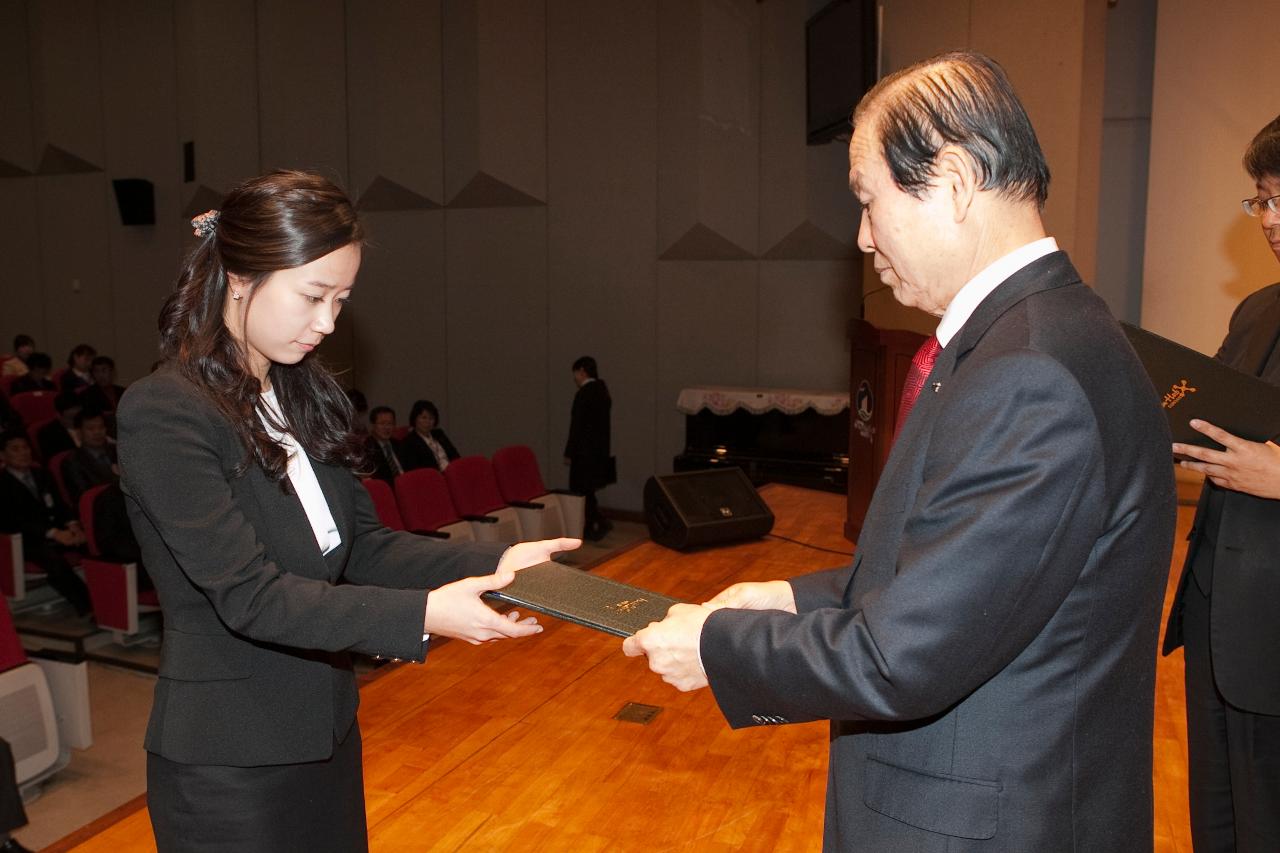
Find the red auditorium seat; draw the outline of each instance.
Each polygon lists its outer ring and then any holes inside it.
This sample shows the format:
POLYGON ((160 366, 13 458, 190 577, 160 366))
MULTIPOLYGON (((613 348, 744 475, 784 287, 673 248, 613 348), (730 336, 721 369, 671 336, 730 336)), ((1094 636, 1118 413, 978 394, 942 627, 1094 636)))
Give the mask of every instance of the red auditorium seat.
POLYGON ((54 421, 54 417, 44 420, 33 422, 27 422, 26 433, 31 450, 33 459, 38 462, 44 462, 39 444, 39 432, 46 426, 54 421))
POLYGON ((69 509, 75 510, 65 484, 63 466, 66 461, 75 451, 71 450, 65 450, 57 453, 48 461, 47 468, 54 480, 63 501, 69 509))
POLYGON ((380 522, 385 526, 393 530, 401 531, 406 529, 391 486, 381 479, 371 477, 362 479, 362 483, 369 494, 380 522))
POLYGON ((406 528, 410 530, 430 534, 439 534, 451 539, 469 541, 477 538, 469 522, 462 520, 452 501, 444 476, 437 469, 421 468, 406 472, 395 479, 395 499, 406 528))
POLYGON ((81 562, 98 626, 111 632, 117 643, 125 644, 140 631, 141 614, 159 611, 159 600, 154 590, 139 592, 137 586, 137 564, 112 561, 103 558, 97 545, 94 528, 94 503, 109 486, 99 485, 89 489, 81 496, 79 504, 80 516, 89 554, 81 562))
POLYGON ((493 454, 492 465, 502 498, 517 510, 525 539, 543 539, 563 536, 582 537, 584 509, 584 497, 568 492, 547 490, 542 479, 536 457, 531 448, 521 445, 503 447, 493 454))
POLYGON ((51 420, 56 417, 56 410, 54 406, 56 392, 48 391, 27 391, 13 395, 10 399, 10 404, 21 417, 26 424, 51 420))
POLYGON ((453 503, 462 518, 472 523, 477 541, 519 542, 524 538, 517 512, 503 500, 490 461, 482 456, 474 455, 460 458, 449 463, 444 474, 453 503))
POLYGON ((36 564, 24 560, 20 533, 8 534, 0 532, 0 591, 9 601, 20 602, 27 598, 30 588, 44 583, 45 575, 36 564))
POLYGON ((8 740, 13 749, 16 780, 19 786, 26 787, 43 780, 69 763, 70 751, 61 741, 51 692, 46 674, 40 666, 29 660, 19 640, 6 603, 0 599, 0 736, 8 740))

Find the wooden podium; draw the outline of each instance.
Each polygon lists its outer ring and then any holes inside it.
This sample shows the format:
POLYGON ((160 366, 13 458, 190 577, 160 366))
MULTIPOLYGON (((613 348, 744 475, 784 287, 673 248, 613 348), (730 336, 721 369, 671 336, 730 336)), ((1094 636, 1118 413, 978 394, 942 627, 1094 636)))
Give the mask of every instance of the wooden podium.
POLYGON ((865 320, 855 318, 849 321, 848 334, 851 346, 849 451, 847 517, 844 530, 845 538, 856 544, 873 493, 890 451, 897 426, 896 419, 901 395, 912 359, 927 336, 906 330, 881 330, 865 320))

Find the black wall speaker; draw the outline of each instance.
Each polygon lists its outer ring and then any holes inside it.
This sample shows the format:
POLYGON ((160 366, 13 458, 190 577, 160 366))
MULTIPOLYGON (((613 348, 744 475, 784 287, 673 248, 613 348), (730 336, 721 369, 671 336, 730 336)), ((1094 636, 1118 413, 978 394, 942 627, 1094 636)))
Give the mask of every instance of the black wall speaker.
POLYGON ((746 474, 739 468, 729 467, 692 471, 652 477, 645 484, 643 496, 645 518, 653 541, 676 550, 762 537, 772 529, 775 517, 759 496, 746 474))
POLYGON ((116 201, 122 224, 127 226, 136 225, 155 225, 155 215, 154 187, 151 181, 135 178, 129 179, 116 179, 112 181, 116 201))

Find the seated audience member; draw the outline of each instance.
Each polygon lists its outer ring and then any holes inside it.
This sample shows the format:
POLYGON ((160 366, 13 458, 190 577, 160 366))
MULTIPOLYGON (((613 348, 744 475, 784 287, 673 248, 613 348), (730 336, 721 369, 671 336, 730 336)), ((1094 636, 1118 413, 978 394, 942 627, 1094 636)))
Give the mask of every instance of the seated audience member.
POLYGON ((63 502, 50 475, 42 469, 32 467, 32 453, 26 437, 16 433, 9 433, 0 438, 0 456, 6 467, 0 474, 0 531, 21 534, 24 559, 34 563, 47 575, 50 586, 72 604, 81 616, 88 614, 91 609, 87 588, 68 563, 63 551, 84 544, 83 532, 63 502))
POLYGON ((92 361, 96 355, 96 351, 91 345, 82 343, 73 348, 67 358, 67 368, 60 378, 60 390, 78 392, 88 387, 92 382, 90 371, 92 361))
POLYGON ((424 467, 437 469, 443 472, 450 461, 457 459, 460 455, 443 430, 438 427, 439 419, 438 408, 429 400, 417 400, 411 409, 410 420, 411 431, 400 444, 400 459, 406 471, 424 467))
POLYGON ((406 470, 400 458, 397 442, 392 438, 396 425, 396 416, 394 410, 386 406, 379 406, 372 409, 370 416, 370 431, 366 441, 366 449, 369 463, 373 469, 371 476, 393 483, 396 476, 406 470))
POLYGON ((108 356, 101 355, 93 358, 91 364, 91 373, 92 383, 80 392, 86 410, 108 413, 114 412, 125 389, 121 386, 115 383, 115 364, 113 359, 108 356))
POLYGON ((16 777, 15 761, 9 742, 0 737, 0 853, 32 853, 11 836, 12 832, 28 823, 16 777))
POLYGON ((42 459, 48 462, 59 452, 76 449, 81 443, 80 433, 76 423, 82 411, 81 398, 74 392, 63 392, 56 397, 53 403, 58 417, 38 430, 37 440, 42 459))
POLYGON ((353 433, 363 436, 369 433, 370 413, 366 395, 358 389, 351 388, 345 392, 351 403, 353 411, 351 428, 353 433))
POLYGON ((11 396, 20 393, 34 391, 57 391, 56 384, 47 377, 52 367, 52 360, 47 354, 39 352, 33 352, 27 360, 27 372, 13 381, 9 392, 11 396))
POLYGON ((0 432, 4 432, 20 430, 24 427, 22 419, 13 408, 3 390, 0 390, 0 432))
POLYGON ((3 365, 3 376, 24 376, 28 371, 27 361, 35 350, 35 342, 31 336, 23 334, 17 334, 13 341, 13 350, 12 357, 5 359, 3 365))
POLYGON ((118 482, 119 476, 115 446, 109 442, 105 417, 102 413, 86 409, 75 420, 81 438, 80 447, 65 460, 62 470, 63 481, 72 504, 73 514, 78 507, 80 496, 92 486, 118 482))

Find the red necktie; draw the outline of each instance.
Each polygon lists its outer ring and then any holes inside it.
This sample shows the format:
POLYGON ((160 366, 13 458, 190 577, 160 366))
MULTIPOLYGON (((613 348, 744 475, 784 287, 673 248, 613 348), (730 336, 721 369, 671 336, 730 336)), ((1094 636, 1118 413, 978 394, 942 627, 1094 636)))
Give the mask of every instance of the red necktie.
POLYGON ((904 386, 896 423, 896 431, 900 433, 936 361, 941 345, 936 336, 930 336, 921 346, 913 358, 904 386))

